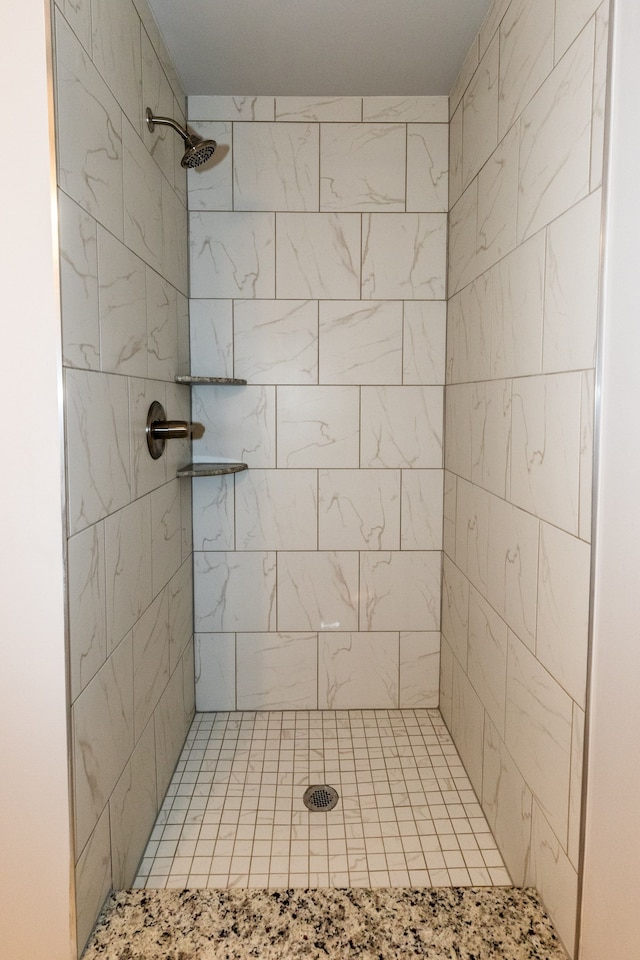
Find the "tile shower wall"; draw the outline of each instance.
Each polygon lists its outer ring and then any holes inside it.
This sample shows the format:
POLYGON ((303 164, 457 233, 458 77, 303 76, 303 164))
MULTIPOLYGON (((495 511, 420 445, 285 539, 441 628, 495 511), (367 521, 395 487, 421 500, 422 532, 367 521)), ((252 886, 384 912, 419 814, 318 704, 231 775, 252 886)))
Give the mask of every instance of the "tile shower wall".
POLYGON ((580 798, 588 633, 592 443, 608 4, 590 0, 496 0, 471 49, 451 97, 451 196, 446 408, 444 567, 441 708, 514 880, 538 887, 569 950, 573 949, 578 876, 580 798))
POLYGON ((190 97, 189 116, 195 130, 218 141, 217 160, 210 169, 189 173, 192 374, 245 377, 248 386, 196 388, 192 417, 206 426, 203 438, 193 445, 197 459, 238 458, 249 465, 248 473, 193 481, 197 704, 199 710, 428 707, 438 703, 442 506, 442 455, 448 169, 448 98, 270 98, 190 97))
POLYGON ((176 462, 189 460, 189 449, 176 441, 163 458, 152 462, 145 448, 146 411, 152 399, 161 400, 169 416, 189 418, 189 389, 175 385, 175 374, 188 370, 187 249, 186 181, 179 165, 181 140, 163 129, 150 135, 142 121, 147 103, 159 113, 183 117, 184 99, 144 0, 96 0, 78 3, 61 0, 55 10, 56 75, 62 303, 66 407, 69 609, 78 940, 81 949, 108 889, 130 886, 194 712, 192 617, 191 503, 189 482, 175 480, 176 462))

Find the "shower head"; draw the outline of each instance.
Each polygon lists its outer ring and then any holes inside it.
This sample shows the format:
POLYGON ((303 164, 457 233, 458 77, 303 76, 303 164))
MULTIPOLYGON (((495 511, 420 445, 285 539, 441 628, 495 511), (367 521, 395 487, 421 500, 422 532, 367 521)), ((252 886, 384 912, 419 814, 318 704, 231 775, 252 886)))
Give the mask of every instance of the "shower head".
POLYGON ((215 151, 217 144, 212 140, 206 140, 193 133, 189 132, 180 126, 177 122, 170 118, 154 116, 151 110, 146 108, 146 122, 149 130, 153 132, 156 124, 167 125, 173 129, 183 138, 186 148, 184 155, 181 160, 181 166, 185 168, 196 168, 208 161, 215 151))

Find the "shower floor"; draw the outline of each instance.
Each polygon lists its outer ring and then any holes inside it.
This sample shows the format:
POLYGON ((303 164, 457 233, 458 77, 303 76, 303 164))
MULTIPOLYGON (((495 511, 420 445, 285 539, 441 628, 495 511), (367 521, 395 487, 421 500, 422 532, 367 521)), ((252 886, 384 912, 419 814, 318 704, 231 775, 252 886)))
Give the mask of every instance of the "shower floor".
POLYGON ((138 888, 315 887, 397 887, 509 885, 511 880, 449 734, 437 709, 197 713, 133 885, 138 888), (339 792, 338 806, 327 812, 309 812, 302 802, 304 791, 311 784, 329 784, 339 792))

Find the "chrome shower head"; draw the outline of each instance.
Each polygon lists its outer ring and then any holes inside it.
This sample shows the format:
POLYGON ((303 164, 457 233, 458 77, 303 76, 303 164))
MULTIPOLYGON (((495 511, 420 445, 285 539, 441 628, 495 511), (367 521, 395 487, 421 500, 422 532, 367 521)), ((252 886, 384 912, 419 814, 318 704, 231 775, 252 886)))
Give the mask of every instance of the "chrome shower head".
POLYGON ((166 117, 154 116, 151 110, 146 108, 146 122, 149 130, 153 133, 155 124, 168 125, 182 137, 187 148, 181 162, 181 166, 185 168, 196 168, 208 161, 215 151, 217 144, 212 140, 206 140, 193 133, 189 133, 174 120, 166 117))

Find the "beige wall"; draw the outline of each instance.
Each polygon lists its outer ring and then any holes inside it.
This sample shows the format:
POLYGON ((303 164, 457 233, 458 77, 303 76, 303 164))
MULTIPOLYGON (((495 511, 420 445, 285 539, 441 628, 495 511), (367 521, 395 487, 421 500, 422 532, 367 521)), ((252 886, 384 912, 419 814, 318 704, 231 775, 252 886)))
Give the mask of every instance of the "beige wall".
POLYGON ((188 443, 173 441, 162 459, 153 462, 146 449, 145 426, 149 403, 159 399, 170 418, 189 419, 189 390, 174 383, 175 375, 188 369, 186 179, 180 163, 182 140, 166 128, 151 134, 144 123, 144 107, 182 119, 184 98, 144 0, 117 0, 71 3, 61 1, 55 11, 57 131, 66 442, 71 708, 75 843, 79 946, 83 945, 108 890, 130 886, 184 740, 194 703, 191 594, 191 506, 189 481, 175 480, 176 465, 189 461, 188 443))
POLYGON ((604 94, 608 3, 542 0, 500 0, 493 5, 451 95, 451 200, 445 451, 445 539, 441 707, 515 881, 538 887, 568 949, 573 950, 577 897, 582 744, 585 704, 589 598, 593 393, 598 291, 604 94))

